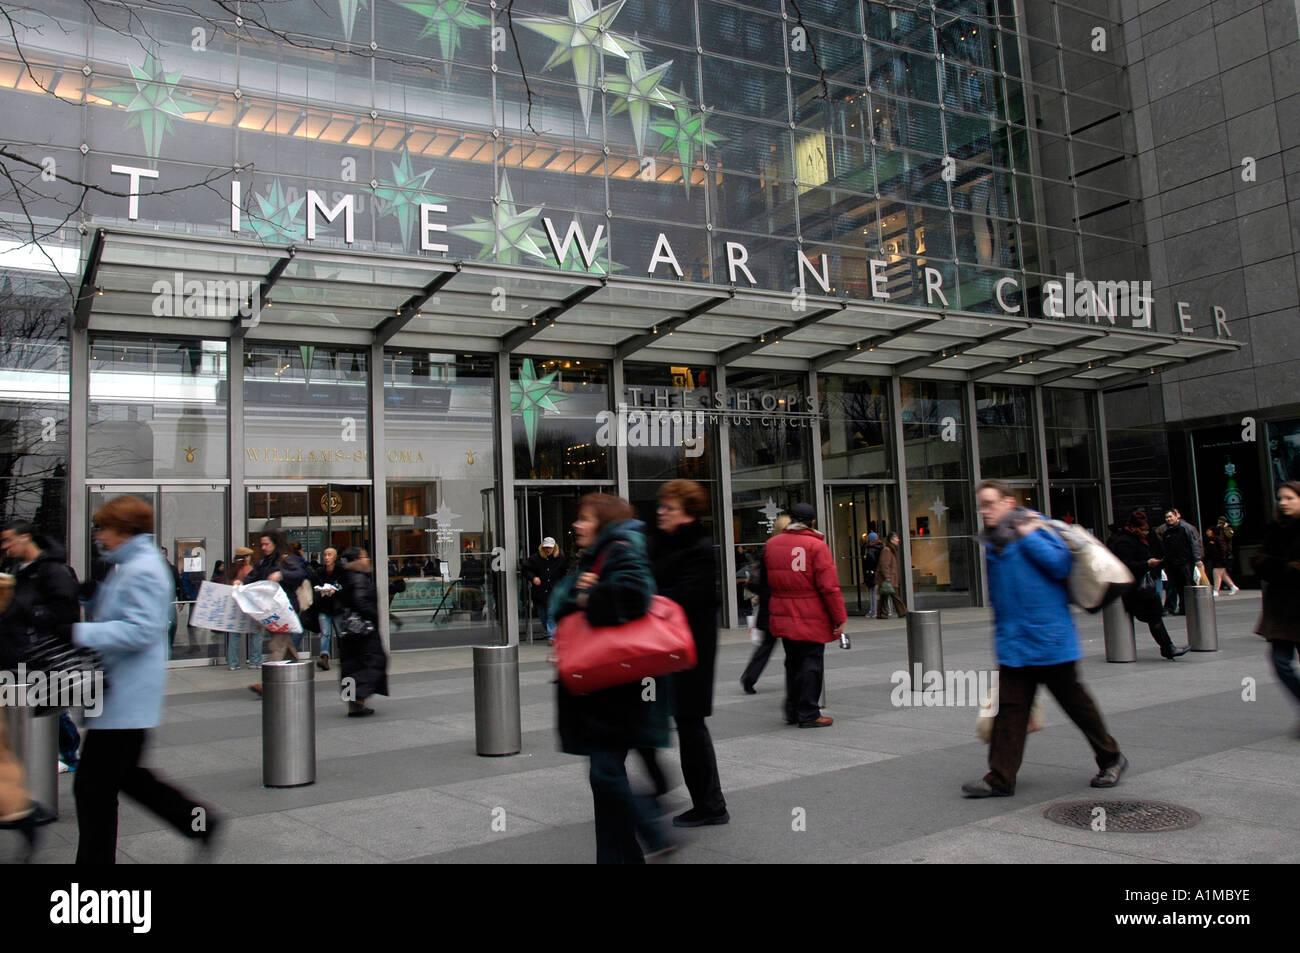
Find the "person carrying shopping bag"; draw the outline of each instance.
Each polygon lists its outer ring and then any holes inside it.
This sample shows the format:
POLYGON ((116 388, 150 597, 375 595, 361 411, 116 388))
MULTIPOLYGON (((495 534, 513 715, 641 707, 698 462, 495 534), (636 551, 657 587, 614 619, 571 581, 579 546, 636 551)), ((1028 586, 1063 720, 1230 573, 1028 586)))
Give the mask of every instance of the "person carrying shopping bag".
POLYGON ((888 536, 888 541, 879 554, 876 575, 878 594, 878 602, 877 619, 888 618, 889 608, 892 602, 896 616, 902 618, 906 616, 907 608, 902 599, 902 587, 901 538, 896 531, 888 536))
MULTIPOLYGON (((557 725, 563 752, 589 757, 598 863, 645 863, 639 835, 652 854, 673 849, 653 817, 650 800, 632 792, 624 761, 632 748, 668 748, 670 679, 659 679, 652 700, 644 700, 641 682, 620 684, 583 694, 573 694, 563 682, 557 685, 557 725)), ((595 492, 580 499, 573 528, 582 551, 576 571, 557 582, 550 606, 552 617, 562 623, 570 615, 581 612, 590 626, 617 626, 643 618, 649 610, 656 592, 643 527, 626 499, 595 492)), ((557 652, 564 652, 564 639, 557 637, 557 652)))
MULTIPOLYGON (((258 545, 262 557, 243 580, 244 584, 262 581, 277 582, 285 593, 294 612, 299 613, 298 590, 309 578, 306 563, 290 551, 282 534, 277 531, 268 530, 260 535, 258 545)), ((297 660, 292 637, 287 631, 273 632, 267 650, 268 661, 297 660)), ((250 690, 260 697, 262 693, 261 682, 250 685, 250 690)), ((253 638, 261 638, 256 633, 253 638)))

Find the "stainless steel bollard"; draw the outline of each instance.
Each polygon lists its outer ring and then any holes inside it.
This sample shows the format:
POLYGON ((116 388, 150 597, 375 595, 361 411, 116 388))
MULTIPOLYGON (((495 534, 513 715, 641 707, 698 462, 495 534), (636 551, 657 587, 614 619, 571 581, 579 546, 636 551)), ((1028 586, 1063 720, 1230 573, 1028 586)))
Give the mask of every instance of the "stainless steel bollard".
POLYGON ((1217 624, 1215 606, 1211 586, 1186 586, 1183 591, 1183 596, 1189 645, 1192 651, 1218 651, 1217 624))
POLYGON ((1115 599, 1103 608, 1103 618, 1105 657, 1107 662, 1136 662, 1135 626, 1133 618, 1129 615, 1120 599, 1115 599))
POLYGON ((314 661, 278 661, 264 663, 261 668, 263 689, 262 698, 263 781, 264 787, 289 787, 313 784, 316 779, 315 700, 314 661))
POLYGON ((518 645, 473 646, 473 666, 476 749, 479 756, 504 756, 518 754, 522 748, 519 683, 518 645))
MULTIPOLYGON (((924 691, 923 680, 925 673, 932 671, 942 673, 943 665, 940 610, 910 610, 906 617, 908 660, 913 692, 924 691)), ((940 685, 944 681, 941 674, 940 685)))
POLYGON ((59 814, 58 758, 59 722, 58 711, 37 715, 32 707, 27 707, 25 699, 26 685, 18 685, 16 695, 17 706, 5 708, 10 743, 15 757, 23 767, 30 799, 37 804, 38 823, 48 823, 57 819, 59 814))

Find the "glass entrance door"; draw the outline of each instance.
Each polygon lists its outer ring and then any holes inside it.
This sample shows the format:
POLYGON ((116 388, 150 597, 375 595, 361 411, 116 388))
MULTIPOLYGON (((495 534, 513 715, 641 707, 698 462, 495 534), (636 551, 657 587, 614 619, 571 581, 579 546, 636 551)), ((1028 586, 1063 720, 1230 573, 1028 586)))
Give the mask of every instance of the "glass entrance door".
POLYGON ((568 485, 561 486, 517 486, 515 497, 519 565, 517 598, 519 602, 520 638, 530 640, 547 637, 538 610, 538 594, 534 593, 530 575, 523 570, 523 561, 537 554, 543 538, 553 537, 569 569, 577 564, 578 547, 572 526, 577 517, 577 502, 588 492, 612 492, 614 487, 595 485, 568 485))
MULTIPOLYGON (((218 562, 229 564, 227 492, 225 487, 170 485, 117 486, 92 485, 89 492, 89 514, 93 515, 99 507, 118 496, 129 495, 141 498, 153 508, 155 515, 155 541, 165 556, 173 577, 173 613, 169 621, 170 658, 174 660, 202 660, 225 655, 225 635, 189 626, 189 614, 203 581, 211 579, 218 562)), ((109 567, 98 558, 92 537, 91 577, 100 580, 109 567)))
POLYGON ((875 531, 883 543, 890 531, 895 530, 893 498, 893 486, 876 484, 841 485, 831 484, 826 486, 827 542, 835 559, 841 589, 849 615, 868 615, 874 611, 867 558, 868 535, 875 531))

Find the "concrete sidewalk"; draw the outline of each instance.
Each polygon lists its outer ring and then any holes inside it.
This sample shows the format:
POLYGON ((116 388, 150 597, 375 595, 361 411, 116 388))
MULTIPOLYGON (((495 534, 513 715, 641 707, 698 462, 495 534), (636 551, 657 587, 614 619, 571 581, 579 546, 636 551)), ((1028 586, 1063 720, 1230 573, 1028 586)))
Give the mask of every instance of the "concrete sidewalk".
MULTIPOLYGON (((780 708, 784 672, 778 649, 754 696, 743 695, 737 680, 751 649, 743 630, 724 632, 712 728, 732 821, 727 826, 679 832, 683 848, 667 862, 1012 862, 1016 863, 1293 862, 1300 860, 1300 741, 1292 737, 1298 712, 1271 669, 1264 641, 1251 633, 1259 608, 1258 592, 1218 600, 1219 650, 1165 662, 1140 624, 1137 663, 1104 662, 1100 616, 1076 615, 1084 643, 1083 676, 1132 765, 1119 788, 1098 792, 1087 786, 1096 769, 1085 740, 1048 697, 1046 729, 1030 737, 1015 798, 974 801, 960 797, 960 783, 983 775, 986 748, 974 738, 975 708, 894 707, 892 675, 907 668, 904 625, 897 621, 853 620, 851 652, 827 646, 828 709, 835 726, 810 732, 785 727, 780 708), (1067 800, 1106 801, 1139 798, 1171 802, 1198 811, 1202 822, 1183 832, 1137 834, 1068 829, 1042 817, 1046 805, 1067 800)), ((468 649, 397 654, 392 664, 392 698, 375 700, 376 717, 349 721, 335 694, 337 671, 318 679, 318 783, 307 787, 272 791, 261 786, 259 701, 246 689, 254 674, 215 668, 172 671, 165 723, 154 735, 149 762, 163 774, 228 816, 219 861, 241 863, 477 862, 592 862, 595 851, 586 761, 556 751, 552 673, 544 645, 524 646, 520 654, 524 753, 513 758, 479 758, 474 753, 473 692, 468 649)), ((194 855, 189 844, 123 798, 119 842, 121 863, 185 862, 194 855)), ((944 610, 945 669, 986 670, 993 666, 987 609, 944 610)), ((69 862, 75 854, 76 827, 70 776, 61 777, 63 817, 47 829, 41 862, 69 862)), ((0 861, 13 858, 17 836, 0 836, 0 861)), ((667 807, 685 809, 684 788, 676 789, 667 807)), ((1182 643, 1183 618, 1170 618, 1170 631, 1182 643)), ((628 770, 640 777, 635 755, 628 770)))

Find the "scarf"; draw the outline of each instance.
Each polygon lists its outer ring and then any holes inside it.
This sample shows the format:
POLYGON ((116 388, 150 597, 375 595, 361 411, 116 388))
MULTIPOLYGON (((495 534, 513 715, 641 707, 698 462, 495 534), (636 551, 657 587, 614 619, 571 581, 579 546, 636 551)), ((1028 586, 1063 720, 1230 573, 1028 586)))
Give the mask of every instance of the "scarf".
POLYGON ((1000 555, 1004 549, 1019 538, 1017 527, 1025 521, 1036 516, 1035 512, 1024 507, 1016 507, 993 526, 984 528, 977 536, 980 541, 991 548, 995 553, 1000 555))

